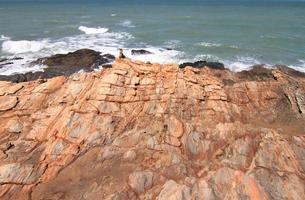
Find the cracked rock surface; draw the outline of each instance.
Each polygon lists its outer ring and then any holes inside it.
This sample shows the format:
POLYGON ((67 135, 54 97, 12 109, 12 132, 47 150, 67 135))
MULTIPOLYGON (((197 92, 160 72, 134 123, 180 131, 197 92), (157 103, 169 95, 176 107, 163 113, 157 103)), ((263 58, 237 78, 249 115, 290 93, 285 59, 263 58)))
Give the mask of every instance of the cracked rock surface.
POLYGON ((0 82, 0 199, 59 199, 152 200, 197 200, 244 199, 305 200, 305 77, 282 68, 266 69, 254 69, 248 72, 235 73, 228 70, 207 67, 195 68, 186 66, 150 64, 118 58, 111 68, 103 69, 99 72, 80 73, 65 77, 56 77, 43 82, 37 81, 20 83, 0 82))

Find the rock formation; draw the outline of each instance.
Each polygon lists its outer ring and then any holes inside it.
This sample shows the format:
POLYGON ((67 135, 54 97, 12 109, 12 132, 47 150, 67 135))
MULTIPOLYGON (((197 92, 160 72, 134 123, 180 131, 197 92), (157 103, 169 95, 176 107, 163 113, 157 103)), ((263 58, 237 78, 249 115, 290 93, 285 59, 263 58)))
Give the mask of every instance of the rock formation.
MULTIPOLYGON (((86 72, 89 72, 99 68, 99 66, 106 65, 114 61, 115 57, 113 55, 107 54, 101 55, 101 53, 93 50, 87 49, 81 49, 74 52, 71 52, 67 54, 58 54, 48 57, 39 59, 30 64, 36 65, 36 64, 40 65, 44 65, 45 67, 42 71, 34 72, 30 72, 23 74, 4 75, 0 75, 0 81, 11 81, 16 83, 36 80, 38 79, 51 78, 59 76, 68 76, 74 73, 78 72, 82 70, 86 72)), ((23 59, 21 58, 14 58, 9 60, 5 59, 4 58, 3 65, 13 64, 10 61, 18 59, 23 59)), ((0 60, 0 69, 2 64, 0 60)))
POLYGON ((66 77, 61 76, 46 80, 18 83, 0 82, 0 199, 88 199, 123 200, 152 199, 163 200, 264 199, 288 199, 305 200, 305 82, 304 75, 283 67, 268 69, 257 67, 247 72, 234 73, 228 70, 206 67, 195 68, 187 66, 150 64, 118 58, 111 68, 103 69, 99 72, 79 73, 66 77))
POLYGON ((132 50, 131 51, 131 55, 143 55, 152 54, 152 52, 142 49, 134 49, 132 50))

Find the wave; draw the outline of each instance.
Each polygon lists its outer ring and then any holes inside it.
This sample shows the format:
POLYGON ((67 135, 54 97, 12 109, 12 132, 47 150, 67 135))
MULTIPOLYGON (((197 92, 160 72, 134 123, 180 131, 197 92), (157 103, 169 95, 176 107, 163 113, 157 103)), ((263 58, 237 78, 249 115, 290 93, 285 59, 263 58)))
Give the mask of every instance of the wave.
POLYGON ((120 26, 125 27, 132 28, 136 26, 134 25, 133 25, 132 21, 128 20, 125 20, 120 23, 119 24, 120 26))
POLYGON ((182 42, 179 40, 170 40, 165 42, 164 41, 164 46, 167 48, 173 49, 178 48, 181 44, 182 42))
POLYGON ((238 56, 234 57, 231 59, 222 59, 214 55, 210 54, 199 54, 201 55, 196 55, 194 59, 191 60, 194 62, 200 60, 204 60, 214 62, 220 62, 224 64, 226 68, 228 68, 231 70, 236 72, 250 69, 252 66, 263 63, 253 57, 245 56, 238 56))
POLYGON ((230 70, 234 71, 238 71, 247 70, 251 69, 251 67, 258 64, 262 64, 262 62, 261 62, 255 58, 246 56, 238 56, 236 57, 232 59, 234 60, 226 60, 222 61, 230 70))
POLYGON ((100 27, 94 28, 92 28, 84 26, 79 26, 78 29, 86 34, 102 34, 107 32, 110 30, 107 28, 100 27))
POLYGON ((217 43, 201 42, 199 43, 197 43, 197 45, 205 47, 214 47, 212 48, 218 47, 222 47, 229 48, 238 49, 238 46, 234 45, 228 45, 217 43))
POLYGON ((10 40, 10 37, 3 35, 0 36, 0 41, 10 40))
POLYGON ((297 60, 300 62, 301 66, 305 68, 305 60, 301 59, 297 60))
POLYGON ((23 40, 17 41, 7 40, 3 42, 2 46, 2 50, 7 53, 16 54, 20 54, 30 52, 35 53, 33 52, 37 52, 41 50, 46 46, 47 42, 47 40, 39 41, 33 41, 23 40))
POLYGON ((164 64, 169 63, 178 63, 180 58, 183 56, 183 52, 175 50, 169 50, 157 47, 149 46, 145 47, 140 49, 142 49, 150 52, 153 54, 135 55, 131 55, 131 52, 132 48, 127 48, 124 52, 124 54, 128 57, 132 59, 138 60, 146 62, 151 62, 164 64))

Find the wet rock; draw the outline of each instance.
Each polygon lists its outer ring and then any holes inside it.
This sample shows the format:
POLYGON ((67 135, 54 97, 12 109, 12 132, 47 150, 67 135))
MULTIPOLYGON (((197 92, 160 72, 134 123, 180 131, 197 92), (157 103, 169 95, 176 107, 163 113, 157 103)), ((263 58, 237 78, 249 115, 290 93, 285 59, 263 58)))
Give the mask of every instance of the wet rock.
POLYGON ((223 63, 215 62, 201 61, 198 61, 194 62, 189 62, 183 63, 179 65, 179 68, 184 68, 188 66, 190 66, 196 68, 200 68, 207 67, 213 69, 215 69, 224 70, 225 68, 223 63))
POLYGON ((7 81, 16 82, 16 83, 29 81, 36 80, 42 78, 50 78, 58 76, 68 76, 81 70, 88 72, 98 68, 99 66, 106 65, 114 61, 115 57, 109 54, 101 55, 101 53, 93 50, 87 49, 82 49, 66 54, 59 54, 49 57, 38 59, 31 64, 39 64, 47 66, 43 71, 39 72, 30 72, 22 74, 17 74, 5 76, 0 74, 0 80, 7 81))
POLYGON ((143 55, 152 54, 152 52, 146 50, 140 49, 138 50, 131 50, 131 54, 134 55, 143 55))
POLYGON ((132 189, 137 193, 139 194, 143 193, 147 190, 151 188, 153 184, 153 176, 154 176, 153 172, 149 171, 139 171, 137 172, 133 172, 129 177, 129 184, 132 189))
POLYGON ((259 81, 274 80, 274 76, 271 69, 266 68, 264 65, 255 65, 249 70, 245 70, 237 73, 238 78, 242 80, 253 81, 259 81))
POLYGON ((273 66, 273 68, 277 68, 278 69, 282 72, 283 72, 288 75, 294 77, 296 77, 305 78, 305 73, 303 72, 301 72, 291 68, 284 65, 277 65, 273 66))
POLYGON ((69 75, 76 72, 80 70, 91 71, 101 65, 104 64, 112 62, 114 60, 114 56, 108 54, 104 55, 101 55, 100 52, 97 52, 93 50, 87 49, 82 49, 66 54, 58 54, 50 57, 38 59, 38 60, 34 62, 45 65, 48 67, 43 71, 48 72, 58 72, 63 74, 64 75, 69 75))

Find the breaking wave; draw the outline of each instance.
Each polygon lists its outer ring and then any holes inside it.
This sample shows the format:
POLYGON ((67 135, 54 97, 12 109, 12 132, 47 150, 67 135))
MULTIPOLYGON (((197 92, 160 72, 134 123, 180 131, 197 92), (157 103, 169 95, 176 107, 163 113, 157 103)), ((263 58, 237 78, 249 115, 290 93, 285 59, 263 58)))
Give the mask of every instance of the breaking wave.
POLYGON ((78 29, 86 34, 102 34, 107 32, 110 30, 107 28, 100 27, 94 28, 92 28, 84 26, 79 26, 78 29))
POLYGON ((0 36, 0 41, 10 40, 10 37, 3 35, 0 36))
POLYGON ((131 28, 135 27, 136 26, 132 23, 133 22, 129 20, 125 20, 120 23, 118 24, 121 26, 131 28))
POLYGON ((205 47, 213 47, 211 48, 222 47, 227 48, 238 49, 238 46, 234 45, 228 45, 217 43, 201 42, 199 43, 197 43, 197 45, 205 47))

